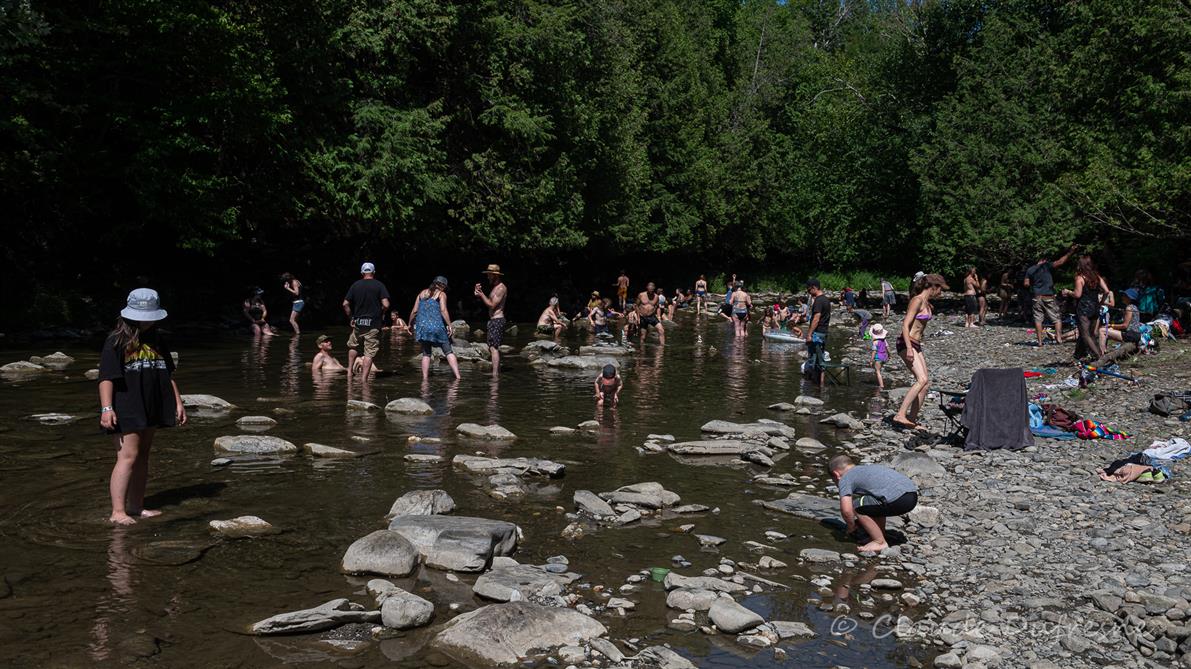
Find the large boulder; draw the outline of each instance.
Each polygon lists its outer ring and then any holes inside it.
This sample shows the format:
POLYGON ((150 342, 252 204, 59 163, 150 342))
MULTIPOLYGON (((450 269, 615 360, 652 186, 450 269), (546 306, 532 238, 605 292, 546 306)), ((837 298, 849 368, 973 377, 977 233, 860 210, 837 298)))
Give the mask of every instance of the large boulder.
POLYGON ((380 611, 367 611, 362 605, 351 602, 345 598, 339 598, 313 608, 280 614, 255 623, 250 628, 251 633, 261 635, 310 633, 334 628, 347 623, 373 623, 381 621, 380 611))
POLYGON ((406 415, 432 415, 434 412, 431 406, 422 400, 412 398, 400 398, 387 403, 384 410, 388 413, 406 415))
POLYGON ((299 449, 293 443, 277 437, 260 435, 231 435, 217 438, 214 443, 215 450, 230 453, 259 455, 286 454, 296 453, 299 449))
POLYGON ((353 542, 344 554, 341 564, 341 570, 347 573, 371 573, 400 577, 407 576, 415 571, 420 559, 419 549, 400 533, 390 530, 377 530, 353 542))
POLYGON ((432 515, 447 514, 454 510, 455 503, 448 493, 442 490, 416 490, 405 493, 394 502, 389 511, 388 517, 411 515, 432 515))
POLYGON ((621 365, 616 358, 608 356, 595 356, 583 355, 577 356, 571 355, 551 359, 547 361, 546 365, 552 368, 582 370, 596 370, 601 369, 606 365, 613 365, 614 368, 619 369, 621 365))
POLYGON ((236 408, 234 405, 216 396, 207 394, 190 394, 181 396, 182 402, 184 407, 188 412, 201 413, 226 413, 236 408))
POLYGON ((389 529, 408 539, 416 548, 428 566, 439 569, 464 572, 480 572, 487 568, 493 557, 510 555, 515 551, 521 532, 517 526, 508 522, 469 517, 437 516, 398 516, 391 521, 389 529))
POLYGON ((534 649, 550 649, 565 645, 576 645, 605 634, 607 630, 601 623, 573 609, 548 607, 526 602, 512 602, 490 605, 459 616, 446 623, 432 642, 432 646, 464 663, 482 666, 516 665, 534 649))
POLYGON ((498 425, 492 425, 484 426, 473 423, 462 423, 456 427, 457 433, 465 437, 479 440, 502 441, 511 441, 516 439, 516 435, 510 431, 498 425))
POLYGON ((561 594, 563 587, 579 578, 579 574, 567 572, 553 573, 540 566, 518 564, 514 565, 495 567, 478 578, 473 588, 474 593, 486 599, 503 602, 527 600, 533 598, 555 596, 561 594))
POLYGON ((709 617, 719 630, 729 633, 739 633, 753 628, 765 622, 760 615, 744 607, 731 598, 719 598, 711 606, 708 612, 709 617))
POLYGON ((548 460, 533 458, 492 458, 460 454, 451 459, 454 466, 462 468, 474 473, 487 474, 501 473, 532 474, 553 477, 561 477, 565 471, 565 465, 548 460))

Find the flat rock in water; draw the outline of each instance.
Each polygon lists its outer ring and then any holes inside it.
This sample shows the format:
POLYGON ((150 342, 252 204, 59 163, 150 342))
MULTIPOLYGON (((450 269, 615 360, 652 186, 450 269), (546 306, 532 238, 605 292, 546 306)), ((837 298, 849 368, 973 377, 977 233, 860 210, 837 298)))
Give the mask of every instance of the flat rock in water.
POLYGON ((795 398, 794 403, 799 406, 816 407, 822 406, 825 402, 821 399, 810 396, 801 395, 795 398))
POLYGON ((492 458, 459 454, 451 460, 454 465, 475 473, 489 473, 498 472, 510 469, 518 470, 524 473, 552 477, 561 477, 565 472, 565 465, 548 460, 533 458, 492 458))
POLYGON ((527 344, 522 350, 522 354, 529 357, 538 356, 545 354, 562 355, 567 355, 570 351, 557 342, 552 340, 545 339, 543 340, 536 340, 527 344))
POLYGON ((742 460, 766 467, 773 467, 775 463, 771 457, 758 450, 744 452, 739 456, 742 460))
POLYGON ((943 466, 926 454, 917 452, 901 452, 894 457, 890 465, 894 469, 912 478, 925 478, 944 477, 948 474, 943 466))
POLYGON ((379 405, 369 402, 358 400, 347 400, 346 407, 349 412, 365 413, 367 412, 378 411, 382 408, 379 405))
POLYGON ((696 665, 666 646, 650 646, 639 652, 633 659, 637 666, 661 669, 698 669, 696 665))
POLYGON ((487 568, 494 556, 507 556, 514 552, 521 534, 520 528, 512 523, 473 517, 435 515, 431 516, 398 516, 390 522, 389 529, 405 537, 415 546, 428 566, 439 569, 464 572, 479 572, 487 568))
POLYGON ((552 368, 583 370, 592 370, 601 369, 606 365, 613 365, 614 368, 619 369, 621 365, 616 358, 602 355, 597 356, 585 355, 576 356, 572 355, 549 359, 545 364, 552 368))
POLYGON ((41 365, 26 361, 17 361, 0 366, 0 373, 13 374, 26 374, 37 373, 46 371, 46 368, 41 365))
POLYGON ((753 628, 765 622, 763 617, 741 605, 731 598, 719 598, 711 606, 708 613, 709 619, 722 631, 729 633, 739 633, 753 628))
POLYGON ((842 558, 841 554, 837 552, 824 549, 808 548, 800 550, 800 557, 806 561, 819 563, 826 562, 839 562, 842 558))
POLYGON ((600 427, 600 423, 595 420, 589 420, 581 422, 577 425, 578 429, 586 431, 597 431, 600 427))
POLYGON ((806 624, 801 622, 785 621, 772 621, 764 625, 777 634, 780 639, 797 638, 813 638, 817 636, 816 632, 806 624))
POLYGON ((610 344, 608 345, 591 345, 581 346, 579 350, 580 355, 587 356, 598 356, 602 355, 617 356, 632 355, 636 350, 630 346, 626 346, 610 344))
POLYGON ((434 489, 436 490, 418 490, 405 493, 394 502, 389 511, 388 517, 411 515, 436 515, 449 513, 455 509, 455 502, 446 491, 434 489))
POLYGON ((387 403, 384 409, 387 413, 391 413, 407 415, 432 415, 434 412, 432 407, 424 401, 414 398, 400 398, 387 403))
POLYGON ((566 645, 578 645, 607 633, 606 628, 596 620, 572 609, 543 606, 527 602, 512 602, 503 604, 493 604, 459 616, 446 623, 431 643, 433 647, 462 662, 482 666, 506 665, 517 664, 535 648, 550 649, 566 645))
POLYGON ((805 451, 814 452, 819 452, 825 450, 827 447, 820 441, 814 438, 808 437, 801 437, 795 443, 795 447, 805 451))
POLYGON ((575 434, 578 431, 574 428, 562 426, 556 426, 549 429, 550 434, 556 436, 567 436, 575 434))
POLYGON ((720 596, 717 592, 710 590, 695 588, 676 588, 667 593, 666 607, 683 610, 707 611, 720 596))
POLYGON ((216 520, 210 521, 209 526, 211 530, 226 537, 235 538, 261 536, 278 532, 271 524, 256 516, 249 515, 227 520, 216 520))
POLYGON ((420 556, 419 549, 401 534, 390 530, 377 530, 352 543, 345 553, 341 563, 341 570, 347 573, 371 573, 389 576, 403 577, 413 573, 419 564, 420 556))
POLYGON ((845 413, 838 413, 818 421, 822 424, 834 425, 838 428, 855 430, 864 428, 863 422, 845 413))
POLYGON ((516 439, 516 435, 510 431, 498 425, 494 425, 484 426, 472 423, 463 423, 457 426, 456 431, 462 436, 474 439, 500 441, 511 441, 516 439))
POLYGON ((303 450, 312 457, 319 458, 347 458, 356 457, 360 454, 349 450, 338 448, 315 443, 304 443, 303 450))
POLYGON ((667 446, 667 450, 678 455, 738 455, 748 452, 767 449, 768 448, 754 441, 730 440, 698 440, 692 441, 672 443, 667 446))
POLYGON ((74 363, 76 359, 60 351, 41 357, 41 364, 53 367, 64 367, 74 363))
POLYGON ((715 592, 735 593, 748 591, 746 586, 714 577, 706 576, 687 577, 675 572, 669 572, 662 583, 667 590, 682 588, 694 590, 707 590, 715 592))
POLYGON ((772 422, 736 423, 722 420, 713 420, 701 426, 701 431, 708 434, 739 435, 754 435, 761 434, 791 438, 795 438, 796 434, 793 428, 780 423, 772 422))
POLYGON ((614 491, 600 493, 599 497, 612 505, 625 504, 655 510, 670 507, 681 501, 680 496, 663 488, 658 482, 645 482, 623 486, 614 491))
POLYGON ((32 420, 44 425, 60 425, 67 424, 79 419, 78 417, 67 414, 57 413, 44 413, 40 414, 34 414, 27 417, 27 420, 32 420))
POLYGON ((768 509, 793 515, 810 520, 819 521, 839 521, 839 509, 838 502, 830 499, 801 493, 793 493, 783 499, 773 500, 758 500, 757 503, 768 509))
POLYGON ((348 623, 373 623, 381 621, 380 611, 366 611, 363 606, 351 602, 345 598, 338 598, 314 608, 280 614, 255 623, 250 628, 251 633, 261 635, 310 633, 326 630, 348 623))
POLYGON ((403 457, 404 461, 415 463, 438 463, 443 461, 442 456, 431 454, 418 454, 408 454, 403 457))
POLYGON ((573 501, 577 511, 578 511, 597 518, 609 517, 617 515, 611 505, 592 492, 587 490, 576 490, 573 497, 573 501))
POLYGON ((674 435, 670 434, 658 434, 652 433, 646 436, 647 440, 671 443, 675 441, 674 435))
POLYGON ((580 578, 579 574, 567 572, 563 566, 563 572, 555 573, 538 566, 518 564, 514 566, 496 567, 478 577, 473 588, 474 593, 486 599, 504 602, 528 600, 537 597, 547 597, 561 594, 563 587, 580 578))
POLYGON ((243 416, 236 421, 236 425, 243 428, 248 427, 272 427, 277 425, 277 421, 269 416, 254 415, 252 416, 243 416))
POLYGON ((191 394, 181 396, 183 406, 189 411, 193 411, 211 413, 221 413, 228 412, 236 408, 234 405, 216 396, 207 394, 191 394))
POLYGON ((768 409, 776 411, 784 412, 796 410, 797 406, 793 404, 785 402, 779 402, 768 406, 768 409))
POLYGON ((214 447, 218 451, 234 453, 259 455, 276 454, 290 454, 295 453, 299 450, 293 443, 277 437, 258 435, 232 435, 217 438, 214 443, 214 447))

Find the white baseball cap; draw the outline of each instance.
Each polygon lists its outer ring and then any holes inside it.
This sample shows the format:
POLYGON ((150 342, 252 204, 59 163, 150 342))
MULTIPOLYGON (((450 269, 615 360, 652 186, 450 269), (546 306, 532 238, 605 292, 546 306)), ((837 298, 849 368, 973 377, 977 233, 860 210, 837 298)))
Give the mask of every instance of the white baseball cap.
POLYGON ((370 273, 375 273, 375 265, 370 262, 366 262, 361 265, 360 272, 361 274, 370 273))

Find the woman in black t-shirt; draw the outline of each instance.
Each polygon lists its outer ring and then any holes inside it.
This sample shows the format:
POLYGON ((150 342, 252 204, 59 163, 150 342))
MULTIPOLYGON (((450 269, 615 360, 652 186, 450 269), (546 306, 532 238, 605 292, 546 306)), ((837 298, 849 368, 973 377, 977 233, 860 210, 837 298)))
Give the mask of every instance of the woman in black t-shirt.
POLYGON ((151 445, 156 429, 186 424, 186 415, 177 386, 173 380, 174 360, 154 326, 168 314, 160 306, 156 291, 142 287, 131 292, 114 329, 105 342, 101 355, 99 370, 100 426, 113 437, 118 457, 110 478, 112 510, 110 522, 121 525, 132 525, 136 519, 160 515, 160 511, 143 508, 151 445))

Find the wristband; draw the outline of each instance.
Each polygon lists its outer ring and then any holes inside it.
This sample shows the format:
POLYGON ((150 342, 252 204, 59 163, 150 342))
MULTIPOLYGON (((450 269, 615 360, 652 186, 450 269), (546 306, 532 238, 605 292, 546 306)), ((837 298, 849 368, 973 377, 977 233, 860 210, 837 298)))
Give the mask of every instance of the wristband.
POLYGON ((101 407, 100 412, 101 414, 115 411, 113 407, 109 405, 110 406, 107 406, 101 407))

